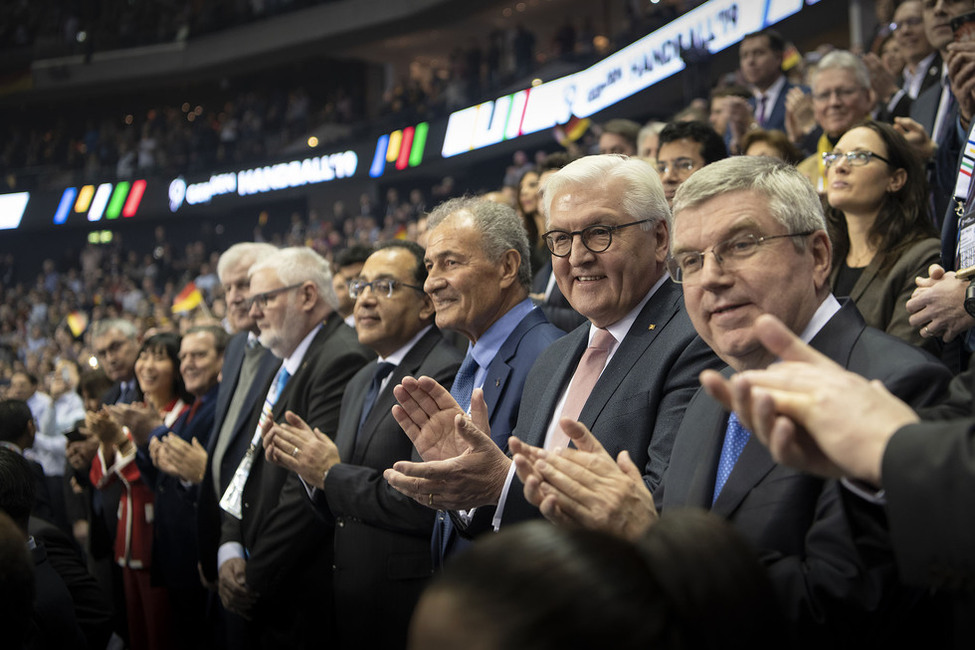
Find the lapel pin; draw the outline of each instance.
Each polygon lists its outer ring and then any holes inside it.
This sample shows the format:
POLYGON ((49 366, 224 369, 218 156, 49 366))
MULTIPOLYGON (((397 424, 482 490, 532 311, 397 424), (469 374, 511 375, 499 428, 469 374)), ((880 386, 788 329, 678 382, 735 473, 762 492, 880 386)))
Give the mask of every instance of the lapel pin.
POLYGON ((496 379, 495 382, 495 386, 498 387, 500 386, 500 379, 496 379))
POLYGON ((655 330, 655 325, 656 324, 652 323, 648 325, 648 330, 651 331, 655 330))

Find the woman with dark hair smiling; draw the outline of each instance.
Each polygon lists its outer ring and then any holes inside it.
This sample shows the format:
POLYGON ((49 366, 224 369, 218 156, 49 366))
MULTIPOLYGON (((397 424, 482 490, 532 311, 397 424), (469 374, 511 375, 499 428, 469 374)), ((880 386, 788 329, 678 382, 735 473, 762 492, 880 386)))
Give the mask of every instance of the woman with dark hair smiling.
POLYGON ((868 324, 935 353, 939 352, 937 338, 924 339, 910 323, 905 304, 915 289, 915 277, 926 276, 929 265, 940 262, 940 243, 929 216, 927 183, 920 162, 905 139, 889 125, 874 121, 866 121, 848 130, 838 141, 832 152, 824 154, 826 173, 827 219, 833 244, 831 283, 835 295, 851 297, 868 324))
POLYGON ((189 406, 189 398, 179 372, 179 335, 172 333, 160 333, 147 338, 139 352, 135 365, 135 375, 146 401, 145 405, 120 405, 87 412, 86 428, 100 440, 99 452, 91 464, 90 477, 92 484, 101 489, 116 480, 122 483, 115 551, 116 560, 122 567, 129 633, 129 645, 133 650, 170 647, 172 629, 168 597, 165 589, 151 584, 150 569, 152 554, 154 497, 151 489, 143 480, 135 462, 136 446, 147 444, 139 435, 163 423, 170 427, 189 406), (142 426, 134 426, 137 418, 142 426))

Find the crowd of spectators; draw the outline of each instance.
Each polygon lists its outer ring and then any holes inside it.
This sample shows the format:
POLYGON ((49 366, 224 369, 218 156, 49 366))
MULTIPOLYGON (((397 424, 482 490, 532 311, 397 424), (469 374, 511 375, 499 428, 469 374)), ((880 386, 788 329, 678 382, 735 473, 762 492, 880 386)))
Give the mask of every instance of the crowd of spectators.
MULTIPOLYGON (((32 188, 44 183, 85 182, 156 174, 170 176, 269 160, 315 131, 319 144, 438 117, 487 98, 510 83, 526 83, 529 75, 554 60, 581 68, 663 25, 677 14, 673 4, 635 8, 626 2, 626 26, 611 38, 598 38, 592 17, 566 18, 544 39, 519 23, 508 29, 493 29, 484 39, 455 49, 440 66, 411 66, 411 78, 391 80, 380 99, 371 103, 366 95, 366 76, 358 65, 317 60, 275 69, 273 74, 224 78, 219 84, 167 90, 165 97, 181 96, 177 102, 152 92, 123 109, 114 100, 94 99, 67 112, 60 106, 46 108, 27 103, 6 120, 0 158, 9 190, 32 188), (308 84, 323 69, 345 72, 322 83, 308 84)), ((228 28, 250 19, 309 6, 310 1, 187 4, 183 13, 193 25, 185 30, 196 35, 219 25, 228 28)), ((129 47, 149 29, 167 33, 179 27, 166 27, 183 14, 167 10, 164 17, 153 15, 158 6, 108 3, 93 12, 138 16, 138 24, 150 27, 115 32, 116 43, 105 35, 89 37, 88 46, 129 47)), ((71 10, 52 17, 28 2, 10 6, 11 20, 2 24, 12 33, 5 41, 32 40, 51 22, 66 32, 85 31, 71 10)))
MULTIPOLYGON (((889 41, 878 37, 875 53, 857 54, 825 47, 803 62, 799 56, 790 61, 788 44, 773 29, 746 36, 740 48, 740 68, 724 76, 709 99, 695 99, 665 124, 641 124, 627 120, 614 120, 592 128, 575 142, 564 141, 565 152, 517 152, 484 187, 480 178, 459 185, 449 176, 432 187, 414 188, 401 194, 401 188, 389 187, 379 202, 364 193, 356 206, 337 200, 328 214, 295 212, 285 226, 272 228, 263 222, 255 225, 253 239, 280 247, 311 248, 332 264, 337 277, 342 252, 361 247, 367 250, 396 239, 426 244, 428 214, 447 199, 463 194, 477 194, 506 205, 519 216, 526 231, 531 274, 536 280, 528 297, 542 307, 548 319, 557 324, 549 309, 554 290, 553 255, 571 265, 570 257, 590 255, 574 247, 583 244, 595 260, 613 244, 613 233, 640 223, 624 212, 614 215, 628 217, 612 226, 592 225, 574 233, 568 224, 561 240, 543 236, 542 229, 549 226, 554 211, 570 212, 552 204, 562 198, 564 203, 581 200, 573 194, 559 195, 561 178, 555 183, 554 198, 539 192, 549 174, 580 157, 596 153, 620 154, 631 158, 601 157, 606 165, 637 163, 637 157, 647 160, 654 168, 639 163, 640 173, 649 174, 655 191, 659 188, 661 207, 668 214, 664 201, 687 222, 696 211, 708 212, 679 189, 702 169, 736 156, 758 156, 780 158, 784 164, 763 162, 753 166, 787 176, 802 187, 801 207, 790 206, 797 212, 816 213, 812 207, 825 206, 830 238, 822 228, 766 236, 732 231, 727 241, 718 241, 706 249, 682 251, 678 257, 656 260, 663 278, 648 294, 651 298, 665 282, 664 267, 676 282, 684 282, 684 300, 695 284, 721 284, 716 278, 732 277, 734 264, 743 265, 765 241, 786 237, 813 237, 816 242, 781 248, 782 253, 800 257, 835 254, 831 264, 816 271, 817 291, 849 299, 842 309, 860 310, 867 325, 905 340, 899 343, 888 337, 877 339, 907 355, 908 344, 924 348, 941 357, 948 369, 929 356, 916 353, 926 367, 936 368, 946 382, 968 354, 961 350, 942 345, 973 325, 972 318, 944 322, 944 309, 931 318, 925 310, 943 294, 924 291, 956 280, 954 273, 933 265, 927 278, 929 264, 941 261, 945 268, 952 269, 967 252, 963 246, 952 248, 953 255, 939 254, 935 226, 942 217, 930 208, 936 204, 938 166, 946 164, 937 152, 957 151, 957 132, 968 130, 972 116, 964 113, 975 101, 959 101, 954 109, 949 102, 940 102, 950 114, 937 117, 959 127, 940 131, 911 118, 911 104, 920 105, 924 90, 915 88, 898 116, 893 107, 912 92, 910 79, 924 67, 892 56, 881 58, 889 41), (900 80, 896 93, 877 93, 887 76, 900 80), (927 158, 930 185, 918 162, 927 158), (600 250, 601 236, 606 245, 600 250)), ((206 239, 194 240, 178 251, 162 227, 156 229, 152 246, 144 251, 130 249, 119 236, 109 245, 88 245, 76 260, 45 260, 37 277, 19 277, 15 260, 10 256, 0 260, 0 397, 24 394, 22 378, 40 378, 39 389, 60 400, 77 381, 77 371, 98 365, 86 323, 119 318, 131 322, 140 337, 168 330, 184 332, 201 323, 226 325, 230 299, 216 274, 221 250, 206 239), (203 305, 189 313, 173 313, 173 301, 190 282, 201 293, 203 305), (63 372, 67 364, 76 372, 63 372)), ((527 630, 548 637, 550 628, 541 610, 532 605, 552 596, 522 591, 525 571, 536 570, 530 553, 541 552, 539 562, 545 561, 547 548, 566 553, 570 561, 560 562, 551 571, 566 570, 566 575, 539 570, 538 580, 552 579, 554 589, 564 586, 567 600, 600 584, 599 571, 622 571, 621 575, 605 585, 629 588, 623 575, 644 577, 643 554, 651 537, 639 538, 634 547, 613 537, 602 538, 559 532, 547 527, 531 528, 476 546, 471 554, 459 558, 453 573, 449 568, 422 600, 413 639, 414 647, 460 647, 469 636, 469 624, 481 622, 477 616, 452 628, 461 612, 442 613, 445 603, 455 607, 478 604, 470 611, 483 614, 483 594, 477 582, 497 576, 500 595, 493 601, 509 607, 507 588, 514 588, 525 599, 510 611, 502 609, 499 618, 511 627, 496 632, 496 647, 517 647, 513 639, 524 639, 527 630), (519 567, 510 559, 521 544, 516 560, 527 554, 526 567, 519 567)), ((697 601, 665 602, 688 576, 715 578, 695 595, 734 601, 732 581, 722 585, 719 572, 703 572, 689 567, 710 557, 710 549, 700 557, 692 557, 693 545, 680 536, 679 543, 669 540, 666 549, 688 548, 688 554, 677 558, 688 567, 661 590, 634 585, 632 593, 647 601, 633 611, 633 621, 643 621, 647 610, 672 613, 673 617, 645 618, 653 629, 644 631, 648 638, 670 639, 671 646, 660 640, 662 647, 680 647, 672 637, 707 629, 707 622, 694 623, 703 604, 697 601), (673 620, 688 624, 687 629, 672 630, 673 620)), ((752 585, 754 601, 769 606, 760 610, 769 617, 759 622, 754 607, 749 608, 769 639, 755 637, 755 646, 771 648, 773 634, 781 632, 766 577, 781 578, 758 570, 746 545, 711 520, 690 521, 699 531, 713 537, 720 548, 733 550, 747 584, 752 585)), ((558 491, 550 485, 565 484, 538 469, 546 465, 541 450, 528 451, 528 445, 511 442, 514 453, 521 455, 522 465, 515 464, 527 498, 532 488, 528 480, 545 481, 547 492, 539 488, 537 508, 556 524, 568 521, 563 500, 556 510, 551 501, 558 491), (526 467, 525 456, 537 453, 526 467)), ((492 67, 470 52, 458 52, 453 60, 453 80, 462 80, 469 92, 477 92, 489 80, 492 67)), ((310 126, 308 96, 289 95, 287 101, 278 105, 283 120, 298 132, 310 126)), ((398 284, 417 290, 422 299, 431 289, 378 277, 345 286, 349 294, 378 295, 381 281, 388 285, 388 299, 398 284)), ((605 455, 605 451, 592 441, 593 432, 571 432, 576 448, 562 458, 549 457, 551 464, 564 468, 574 453, 605 455)), ((608 599, 594 615, 596 623, 582 620, 578 634, 593 634, 615 603, 630 596, 610 591, 602 594, 608 599)), ((895 42, 910 17, 922 14, 922 2, 907 0, 898 6, 893 32, 895 42)), ((169 155, 160 153, 174 136, 167 131, 158 131, 144 123, 142 138, 158 138, 154 165, 168 165, 169 155)), ((954 66, 950 73, 957 78, 953 84, 932 82, 931 93, 939 98, 965 86, 968 67, 954 66)), ((804 280, 793 277, 791 267, 786 278, 768 279, 770 295, 788 302, 788 287, 802 285, 804 280), (783 286, 783 297, 775 294, 783 286)), ((231 145, 211 133, 210 150, 232 157, 251 146, 243 135, 231 145)), ((248 303, 266 308, 275 295, 303 285, 283 284, 260 292, 259 302, 248 303)), ((398 490, 432 508, 438 493, 411 495, 387 474, 383 477, 398 490)), ((620 452, 619 460, 607 456, 610 472, 628 472, 626 465, 634 465, 629 456, 620 452)), ((726 222, 736 206, 708 204, 715 196, 703 201, 726 222)), ((960 50, 948 48, 948 43, 930 43, 929 55, 942 48, 946 59, 960 56, 960 50)), ((327 466, 319 487, 310 485, 304 474, 300 475, 310 498, 315 500, 315 489, 324 490, 329 470, 327 466)), ((651 580, 671 580, 658 554, 651 580)), ((388 110, 402 111, 424 102, 419 93, 388 110)), ((719 183, 719 170, 714 167, 696 178, 701 183, 719 183)), ((433 228, 456 216, 433 211, 433 228)), ((610 196, 616 177, 594 190, 610 196)), ((257 123, 251 125, 256 138, 267 137, 266 128, 257 123)), ((568 51, 569 29, 562 29, 558 43, 568 51)), ((886 527, 871 521, 871 533, 890 534, 886 527)), ((641 495, 648 490, 649 482, 637 475, 636 481, 641 495)), ((732 642, 748 637, 755 630, 738 630, 732 642)), ((647 263, 651 256, 632 255, 631 264, 647 263)), ((739 191, 738 198, 752 200, 756 190, 739 191)), ((748 526, 736 514, 727 515, 740 528, 748 526)), ((298 462, 299 448, 296 443, 288 456, 298 462)), ((668 529, 657 524, 650 534, 665 534, 668 529)), ((730 162, 720 170, 748 167, 730 162)), ((811 525, 820 525, 822 513, 816 512, 811 525)), ((712 486, 716 505, 722 487, 712 486)), ((579 519, 588 528, 601 528, 589 520, 579 519)), ((857 495, 863 494, 862 486, 847 487, 857 495)), ((597 632, 601 639, 613 638, 608 631, 597 632)), ((564 610, 555 611, 556 622, 564 618, 564 610)), ((268 461, 287 467, 269 453, 268 461)), ((743 360, 736 370, 752 369, 743 360)), ((876 494, 863 501, 875 506, 876 494)), ((361 273, 364 260, 359 259, 356 273, 361 273)), ((565 627, 572 629, 579 620, 571 620, 565 627)), ((243 133, 243 120, 233 127, 243 133)), ((443 263, 439 256, 428 265, 443 263)), ((563 300, 565 310, 573 311, 568 302, 563 300)), ((653 331, 657 325, 651 323, 645 331, 653 331)), ((594 464, 585 469, 603 471, 594 464)), ((626 519, 620 515, 610 526, 626 519)), ((770 199, 766 212, 774 211, 770 199)), ((637 312, 646 309, 646 298, 637 312)), ((840 489, 832 483, 825 490, 840 489)), ((707 341, 716 350, 721 345, 707 341)), ((902 587, 898 577, 892 584, 902 587)), ((644 498, 654 502, 648 491, 644 498)), ((738 619, 737 625, 751 626, 738 619)), ((217 118, 219 124, 231 118, 217 118)), ((174 356, 169 365, 178 365, 174 356)), ((584 201, 580 209, 589 209, 584 201)))

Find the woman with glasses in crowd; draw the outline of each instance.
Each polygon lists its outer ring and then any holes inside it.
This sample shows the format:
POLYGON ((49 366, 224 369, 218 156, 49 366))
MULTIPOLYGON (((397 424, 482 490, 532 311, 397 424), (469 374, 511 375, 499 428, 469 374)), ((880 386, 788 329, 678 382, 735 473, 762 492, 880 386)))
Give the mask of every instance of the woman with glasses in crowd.
POLYGON ((831 279, 834 295, 851 297, 868 324, 938 354, 937 338, 924 339, 910 323, 905 304, 915 289, 915 277, 926 276, 929 265, 940 262, 940 242, 929 215, 928 189, 921 163, 905 139, 891 125, 870 120, 850 128, 838 141, 834 150, 823 155, 826 174, 827 219, 834 248, 831 279))

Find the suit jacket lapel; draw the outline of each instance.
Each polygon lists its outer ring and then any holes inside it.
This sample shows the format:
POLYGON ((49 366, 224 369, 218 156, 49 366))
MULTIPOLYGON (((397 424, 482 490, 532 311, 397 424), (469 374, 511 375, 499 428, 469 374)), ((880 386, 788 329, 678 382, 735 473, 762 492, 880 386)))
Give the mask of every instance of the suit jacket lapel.
MULTIPOLYGON (((676 314, 679 310, 681 291, 674 282, 666 281, 646 303, 600 377, 580 414, 580 420, 591 428, 603 409, 645 351, 653 342, 657 335, 676 314)), ((576 361, 569 373, 570 377, 579 361, 577 356, 576 361)))
POLYGON ((304 377, 309 371, 309 359, 313 357, 315 352, 334 331, 340 326, 345 326, 344 321, 334 313, 325 323, 311 342, 304 355, 298 370, 291 376, 278 398, 272 411, 274 421, 278 423, 286 410, 285 406, 290 401, 290 397, 304 381, 304 377))
MULTIPOLYGON (((216 404, 215 411, 220 417, 214 421, 214 431, 218 433, 226 417, 229 406, 238 383, 246 346, 247 333, 239 333, 228 345, 225 352, 225 362, 222 369, 223 376, 233 378, 221 383, 216 404)), ((208 455, 212 455, 219 435, 211 435, 207 448, 208 455)))
MULTIPOLYGON (((380 392, 372 409, 357 436, 353 436, 354 442, 351 454, 353 464, 360 464, 380 425, 387 417, 392 417, 390 411, 396 403, 392 389, 406 376, 416 376, 417 372, 431 350, 442 341, 442 336, 435 326, 425 335, 407 352, 402 361, 394 370, 384 389, 380 392)), ((370 383, 366 382, 361 398, 355 401, 357 415, 361 414, 361 407, 370 383)), ((374 364, 370 364, 370 368, 374 370, 374 364)))
POLYGON ((508 362, 516 354, 520 341, 526 331, 545 320, 543 313, 538 309, 532 309, 518 324, 508 336, 489 366, 484 383, 482 387, 489 417, 492 423, 496 407, 512 369, 508 362))
MULTIPOLYGON (((726 516, 730 515, 740 504, 752 488, 760 483, 776 464, 766 448, 752 436, 748 441, 713 507, 716 513, 726 516)), ((850 299, 842 299, 840 310, 835 313, 809 343, 812 347, 846 368, 852 348, 865 326, 862 318, 850 299)), ((722 428, 718 437, 718 457, 723 440, 728 414, 724 413, 722 428)), ((717 455, 709 465, 712 489, 718 461, 717 455)))

